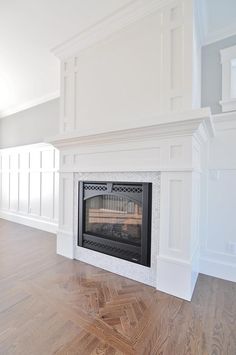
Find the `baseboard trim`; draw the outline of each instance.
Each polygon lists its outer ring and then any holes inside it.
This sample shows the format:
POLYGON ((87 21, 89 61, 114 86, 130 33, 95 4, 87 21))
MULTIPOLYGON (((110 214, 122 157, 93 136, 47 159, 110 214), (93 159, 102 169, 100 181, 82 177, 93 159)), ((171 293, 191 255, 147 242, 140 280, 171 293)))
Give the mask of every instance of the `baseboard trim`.
POLYGON ((51 222, 39 219, 32 217, 22 215, 15 213, 3 211, 0 211, 0 218, 13 222, 21 224, 47 232, 56 234, 56 233, 58 229, 58 224, 51 222))
POLYGON ((206 257, 200 257, 200 273, 211 276, 230 281, 235 282, 236 282, 236 265, 231 263, 228 263, 206 257))

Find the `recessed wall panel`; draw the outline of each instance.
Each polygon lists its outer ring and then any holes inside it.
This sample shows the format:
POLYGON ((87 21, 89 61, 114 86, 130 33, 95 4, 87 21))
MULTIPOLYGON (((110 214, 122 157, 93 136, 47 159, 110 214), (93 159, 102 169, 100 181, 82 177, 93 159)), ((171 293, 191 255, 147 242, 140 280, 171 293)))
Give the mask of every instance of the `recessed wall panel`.
POLYGON ((170 41, 171 51, 171 88, 172 90, 181 89, 182 84, 183 68, 183 31, 181 26, 174 28, 171 31, 170 41))
POLYGON ((182 189, 183 189, 181 180, 170 180, 169 185, 169 248, 177 250, 181 250, 182 234, 182 210, 183 194, 182 189))
POLYGON ((51 219, 53 218, 53 206, 54 200, 53 202, 54 194, 54 185, 53 187, 54 182, 53 177, 53 173, 51 172, 43 172, 42 175, 42 180, 41 185, 42 183, 41 200, 41 215, 44 217, 51 219))

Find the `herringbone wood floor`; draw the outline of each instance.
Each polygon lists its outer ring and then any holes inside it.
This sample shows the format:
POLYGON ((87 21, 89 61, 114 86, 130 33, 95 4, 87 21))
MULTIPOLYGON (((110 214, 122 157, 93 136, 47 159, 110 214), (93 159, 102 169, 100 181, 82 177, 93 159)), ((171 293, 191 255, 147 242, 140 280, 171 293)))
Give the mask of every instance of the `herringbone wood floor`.
POLYGON ((0 220, 0 355, 47 355, 51 354, 64 355, 68 354, 119 355, 123 354, 152 355, 158 354, 167 355, 183 355, 187 354, 198 355, 236 355, 236 284, 201 275, 199 278, 192 302, 190 303, 157 291, 152 288, 80 262, 69 260, 55 254, 55 236, 38 230, 0 220))

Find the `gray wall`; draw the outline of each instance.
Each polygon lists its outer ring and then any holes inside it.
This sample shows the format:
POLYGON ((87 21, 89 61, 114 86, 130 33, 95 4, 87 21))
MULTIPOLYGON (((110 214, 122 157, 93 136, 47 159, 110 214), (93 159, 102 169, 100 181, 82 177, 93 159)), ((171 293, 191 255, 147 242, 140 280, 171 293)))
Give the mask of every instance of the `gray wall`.
POLYGON ((220 59, 220 50, 231 46, 236 45, 236 35, 222 40, 203 47, 202 50, 202 106, 205 107, 210 106, 212 110, 212 113, 218 113, 222 112, 219 102, 221 100, 222 74, 220 59))
POLYGON ((5 148, 29 144, 44 142, 47 137, 53 136, 57 134, 59 130, 59 99, 55 99, 12 115, 4 118, 0 119, 0 148, 5 148))

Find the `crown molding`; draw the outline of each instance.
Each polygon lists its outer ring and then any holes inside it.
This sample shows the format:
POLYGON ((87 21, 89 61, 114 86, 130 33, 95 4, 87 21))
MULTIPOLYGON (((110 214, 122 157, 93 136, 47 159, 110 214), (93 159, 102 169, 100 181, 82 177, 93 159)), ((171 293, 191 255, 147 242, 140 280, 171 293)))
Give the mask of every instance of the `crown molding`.
POLYGON ((140 126, 119 130, 88 134, 79 132, 63 134, 47 139, 47 142, 58 148, 68 148, 77 145, 84 145, 111 144, 123 142, 142 141, 153 138, 155 139, 189 136, 193 136, 200 142, 204 142, 215 134, 212 120, 210 115, 208 115, 208 109, 204 109, 195 111, 195 115, 189 113, 189 119, 186 118, 187 112, 181 116, 177 114, 172 116, 172 120, 168 122, 168 116, 166 116, 166 122, 164 122, 147 126, 140 126), (203 113, 196 115, 196 113, 203 113))
POLYGON ((133 0, 127 5, 114 12, 110 15, 83 31, 66 41, 53 48, 52 51, 56 56, 63 60, 64 59, 78 53, 82 50, 95 44, 105 39, 111 35, 123 29, 133 23, 155 12, 161 8, 171 3, 173 0, 133 0))
POLYGON ((227 27, 225 27, 217 31, 206 31, 205 35, 204 44, 204 45, 208 45, 222 40, 229 37, 236 35, 236 24, 234 24, 227 27))
POLYGON ((56 92, 43 96, 34 100, 29 101, 24 103, 25 104, 20 105, 4 110, 0 111, 0 119, 28 109, 33 107, 44 103, 49 101, 60 97, 60 93, 61 92, 57 91, 56 92))

